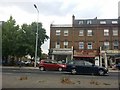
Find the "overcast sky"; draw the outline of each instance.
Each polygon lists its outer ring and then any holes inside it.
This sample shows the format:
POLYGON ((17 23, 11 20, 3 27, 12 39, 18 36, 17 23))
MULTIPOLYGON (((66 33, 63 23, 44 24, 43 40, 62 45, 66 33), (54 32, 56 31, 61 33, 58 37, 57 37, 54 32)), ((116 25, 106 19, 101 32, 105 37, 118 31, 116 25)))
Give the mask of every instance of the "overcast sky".
MULTIPOLYGON (((39 22, 42 22, 43 24, 43 26, 46 30, 48 36, 50 36, 50 25, 51 23, 56 24, 71 24, 72 22, 72 15, 74 14, 76 19, 85 19, 98 17, 100 19, 104 18, 105 19, 111 19, 118 18, 118 3, 120 0, 0 0, 0 21, 7 21, 11 15, 12 15, 14 19, 15 19, 17 24, 21 25, 24 23, 31 24, 29 23, 33 22, 37 20, 37 12, 35 8, 34 9, 34 4, 36 4, 38 8, 39 12, 39 22)), ((44 53, 48 53, 49 45, 49 39, 43 46, 42 44, 42 49, 44 53)))

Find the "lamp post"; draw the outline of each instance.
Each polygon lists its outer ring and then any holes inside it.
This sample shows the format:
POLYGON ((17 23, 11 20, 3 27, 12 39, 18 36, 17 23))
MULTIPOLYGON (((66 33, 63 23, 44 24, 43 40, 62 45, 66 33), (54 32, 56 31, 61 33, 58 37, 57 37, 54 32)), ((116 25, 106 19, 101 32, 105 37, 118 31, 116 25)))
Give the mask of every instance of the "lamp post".
POLYGON ((35 58, 34 67, 36 68, 37 55, 37 51, 38 41, 38 23, 39 15, 39 11, 36 5, 34 4, 35 9, 36 9, 38 14, 37 17, 37 29, 36 36, 36 40, 35 53, 35 58))

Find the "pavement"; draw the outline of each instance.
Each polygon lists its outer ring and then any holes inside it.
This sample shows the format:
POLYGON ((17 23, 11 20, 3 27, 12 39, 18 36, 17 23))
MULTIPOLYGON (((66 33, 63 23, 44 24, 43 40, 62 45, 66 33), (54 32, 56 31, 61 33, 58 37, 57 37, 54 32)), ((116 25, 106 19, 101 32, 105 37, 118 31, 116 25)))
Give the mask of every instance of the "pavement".
MULTIPOLYGON (((24 67, 12 66, 2 66, 2 68, 12 68, 21 69, 19 68, 24 69, 33 69, 31 70, 35 69, 39 69, 39 67, 26 67, 28 66, 24 67)), ((120 72, 120 70, 112 68, 108 68, 109 72, 120 72)))
POLYGON ((27 67, 23 66, 25 67, 13 66, 2 66, 2 68, 12 68, 21 69, 19 68, 24 69, 39 69, 39 67, 29 67, 25 66, 27 67))

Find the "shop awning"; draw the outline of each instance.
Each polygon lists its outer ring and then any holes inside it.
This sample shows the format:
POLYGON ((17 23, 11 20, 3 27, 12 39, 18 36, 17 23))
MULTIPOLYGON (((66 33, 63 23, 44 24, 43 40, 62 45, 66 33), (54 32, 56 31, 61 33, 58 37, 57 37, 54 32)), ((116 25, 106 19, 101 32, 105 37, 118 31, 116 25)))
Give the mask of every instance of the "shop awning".
POLYGON ((73 57, 79 58, 80 57, 92 58, 96 57, 94 56, 96 55, 74 55, 73 57))

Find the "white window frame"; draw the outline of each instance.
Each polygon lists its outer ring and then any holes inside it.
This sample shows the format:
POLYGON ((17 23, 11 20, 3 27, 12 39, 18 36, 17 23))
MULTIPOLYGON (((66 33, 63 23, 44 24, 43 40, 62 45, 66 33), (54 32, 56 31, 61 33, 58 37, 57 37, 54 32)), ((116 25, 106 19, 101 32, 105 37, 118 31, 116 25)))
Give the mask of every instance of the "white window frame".
POLYGON ((56 30, 56 35, 60 35, 61 30, 56 30))
POLYGON ((109 29, 104 29, 104 36, 109 36, 109 29))
POLYGON ((115 29, 113 31, 113 36, 118 36, 118 31, 119 30, 115 29))
POLYGON ((80 24, 83 24, 83 21, 81 20, 77 22, 80 24))
POLYGON ((68 41, 64 41, 64 48, 68 48, 68 41))
POLYGON ((68 36, 68 30, 64 30, 64 36, 68 36))
POLYGON ((55 48, 56 46, 56 48, 60 48, 60 42, 56 42, 55 48))
POLYGON ((100 24, 106 24, 106 21, 100 21, 100 24))
POLYGON ((84 36, 84 30, 79 30, 79 36, 84 36))
POLYGON ((84 42, 79 42, 79 49, 84 49, 84 42))
POLYGON ((92 42, 88 42, 87 45, 87 49, 92 49, 93 47, 92 46, 92 42))
POLYGON ((113 43, 113 45, 114 49, 119 49, 119 41, 117 40, 116 39, 113 43), (118 48, 116 48, 116 47, 117 47, 118 48))
POLYGON ((112 21, 112 24, 118 24, 118 21, 112 21))
POLYGON ((92 24, 92 21, 91 20, 87 20, 87 24, 92 24))
POLYGON ((104 45, 105 49, 109 49, 110 45, 111 44, 107 41, 103 43, 105 44, 104 45))
POLYGON ((92 36, 93 35, 93 31, 91 30, 87 30, 87 36, 92 36))

